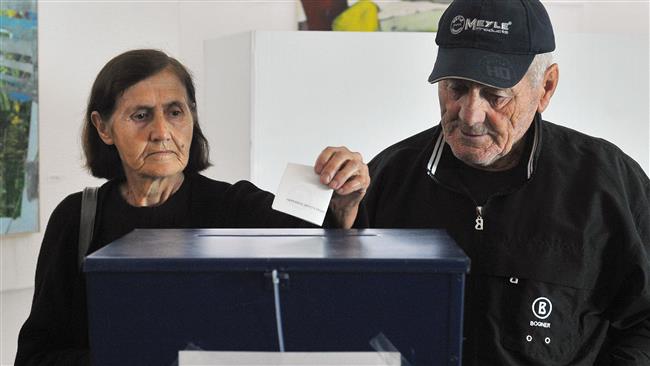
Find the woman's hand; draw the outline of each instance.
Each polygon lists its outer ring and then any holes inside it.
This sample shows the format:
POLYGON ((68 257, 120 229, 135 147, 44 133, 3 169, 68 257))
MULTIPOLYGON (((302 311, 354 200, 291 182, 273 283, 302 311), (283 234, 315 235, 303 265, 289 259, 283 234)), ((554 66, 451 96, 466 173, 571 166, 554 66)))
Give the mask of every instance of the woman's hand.
POLYGON ((351 228, 357 216, 359 205, 365 194, 370 182, 369 170, 360 153, 350 151, 345 147, 327 147, 320 154, 315 163, 314 170, 320 177, 320 182, 334 190, 334 194, 330 202, 330 206, 340 227, 346 229, 351 228))

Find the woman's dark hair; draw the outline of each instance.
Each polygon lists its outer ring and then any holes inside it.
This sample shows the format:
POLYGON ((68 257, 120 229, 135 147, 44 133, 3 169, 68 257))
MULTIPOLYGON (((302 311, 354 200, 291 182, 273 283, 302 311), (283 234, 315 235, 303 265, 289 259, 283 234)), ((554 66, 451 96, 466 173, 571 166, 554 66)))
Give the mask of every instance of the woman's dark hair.
POLYGON ((91 113, 96 110, 104 121, 110 120, 115 108, 117 100, 129 87, 166 69, 174 73, 185 87, 194 123, 188 163, 184 170, 186 174, 196 173, 210 167, 208 142, 201 130, 196 111, 195 88, 190 73, 179 61, 158 50, 148 49, 140 49, 128 51, 117 56, 108 62, 99 73, 92 87, 84 120, 82 135, 82 143, 87 167, 95 177, 110 179, 125 177, 121 160, 114 145, 107 145, 100 138, 91 120, 91 113))

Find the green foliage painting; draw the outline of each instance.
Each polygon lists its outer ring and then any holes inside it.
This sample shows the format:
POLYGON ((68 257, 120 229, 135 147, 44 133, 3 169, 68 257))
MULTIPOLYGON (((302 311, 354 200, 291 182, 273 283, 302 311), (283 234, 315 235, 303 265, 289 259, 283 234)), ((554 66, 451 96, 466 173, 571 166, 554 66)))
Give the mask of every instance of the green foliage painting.
POLYGON ((38 142, 37 47, 37 17, 35 0, 0 1, 0 223, 0 234, 38 231, 38 142))

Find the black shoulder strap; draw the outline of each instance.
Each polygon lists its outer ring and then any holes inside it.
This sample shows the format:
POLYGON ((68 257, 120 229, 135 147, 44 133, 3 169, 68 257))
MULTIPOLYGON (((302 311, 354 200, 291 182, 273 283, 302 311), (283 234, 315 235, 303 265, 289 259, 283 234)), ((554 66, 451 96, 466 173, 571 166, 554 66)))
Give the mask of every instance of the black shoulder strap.
POLYGON ((87 187, 83 189, 80 221, 79 236, 78 267, 81 269, 85 257, 90 245, 93 235, 94 224, 96 212, 97 200, 97 194, 99 187, 87 187))

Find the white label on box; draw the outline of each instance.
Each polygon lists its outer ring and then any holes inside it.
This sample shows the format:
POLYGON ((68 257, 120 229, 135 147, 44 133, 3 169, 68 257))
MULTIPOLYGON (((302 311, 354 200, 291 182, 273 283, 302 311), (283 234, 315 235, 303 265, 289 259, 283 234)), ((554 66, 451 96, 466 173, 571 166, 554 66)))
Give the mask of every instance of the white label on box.
POLYGON ((211 351, 179 351, 179 366, 339 366, 343 365, 350 366, 400 366, 401 362, 400 354, 396 352, 233 352, 211 351))

